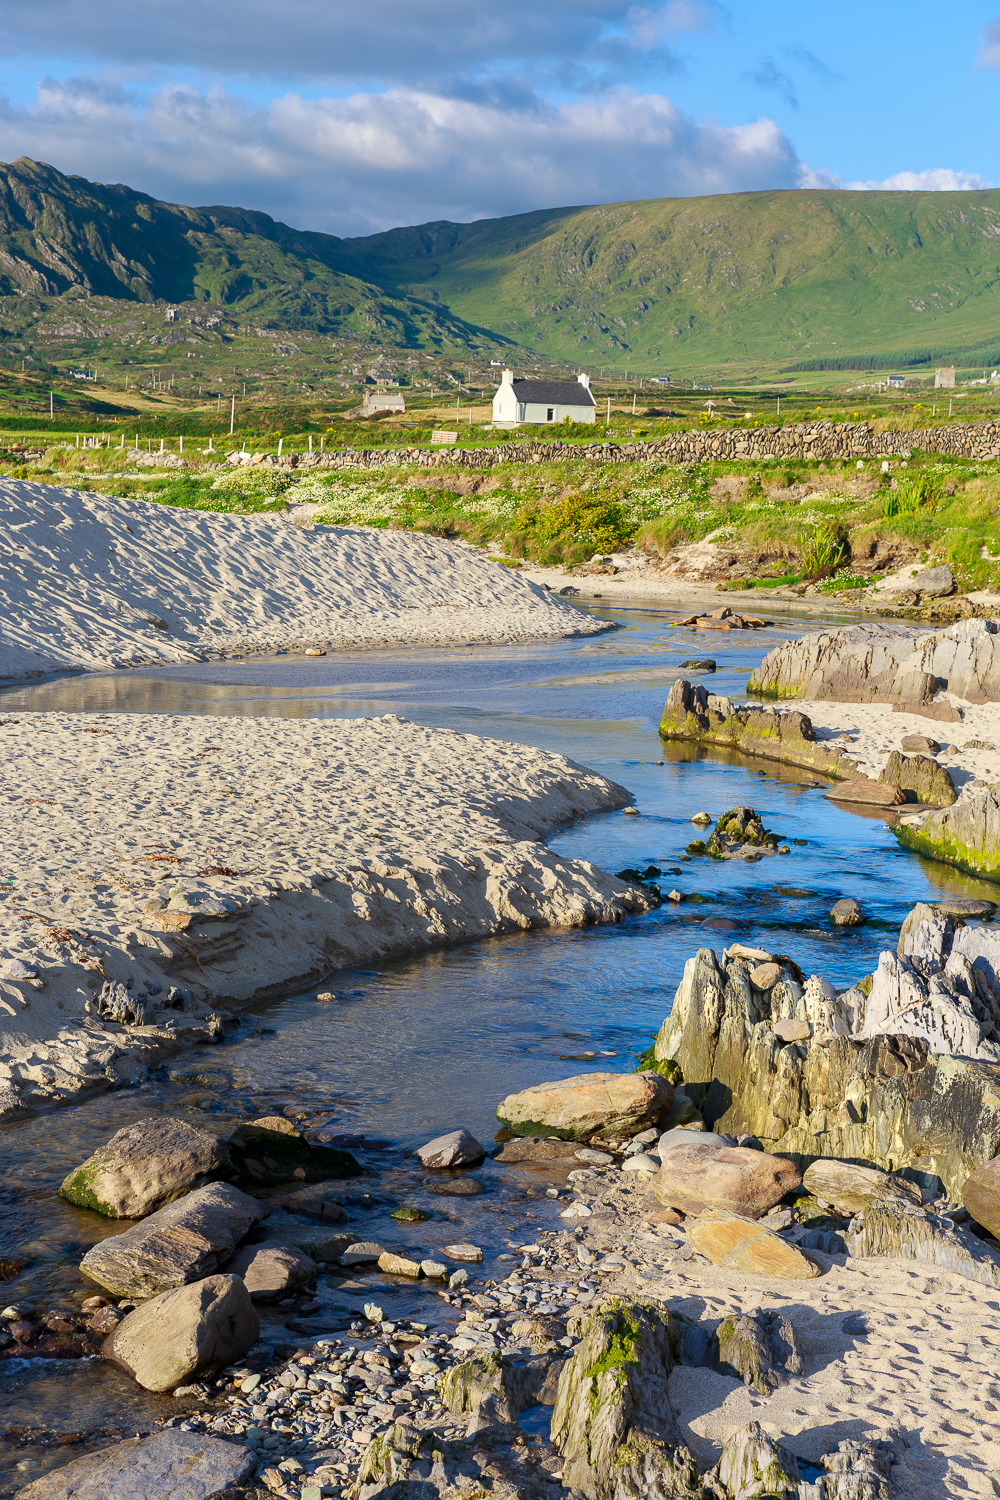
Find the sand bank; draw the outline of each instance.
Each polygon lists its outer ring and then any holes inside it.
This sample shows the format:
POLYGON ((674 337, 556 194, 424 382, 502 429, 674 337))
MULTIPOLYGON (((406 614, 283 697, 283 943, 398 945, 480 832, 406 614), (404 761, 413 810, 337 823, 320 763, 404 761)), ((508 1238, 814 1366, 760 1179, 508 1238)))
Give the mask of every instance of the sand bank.
POLYGON ((58 670, 190 661, 221 654, 367 646, 489 643, 597 633, 607 626, 462 542, 411 533, 347 527, 299 527, 279 514, 239 516, 184 510, 139 499, 117 499, 7 479, 0 483, 0 680, 15 680, 58 670))
POLYGON ((621 920, 622 913, 647 909, 644 894, 589 864, 560 858, 537 840, 586 813, 621 808, 630 800, 624 789, 558 755, 386 718, 346 722, 132 715, 22 714, 0 722, 0 1111, 72 1096, 81 1090, 136 1078, 164 1048, 206 1037, 248 1003, 315 982, 330 971, 519 929, 621 920))

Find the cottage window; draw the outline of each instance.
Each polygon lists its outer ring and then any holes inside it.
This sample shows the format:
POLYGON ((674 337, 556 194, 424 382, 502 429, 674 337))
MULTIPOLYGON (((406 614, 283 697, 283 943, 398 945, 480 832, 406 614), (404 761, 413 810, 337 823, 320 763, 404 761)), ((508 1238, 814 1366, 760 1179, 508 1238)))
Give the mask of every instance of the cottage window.
POLYGON ((547 415, 546 420, 550 422, 554 420, 554 408, 547 408, 547 415))

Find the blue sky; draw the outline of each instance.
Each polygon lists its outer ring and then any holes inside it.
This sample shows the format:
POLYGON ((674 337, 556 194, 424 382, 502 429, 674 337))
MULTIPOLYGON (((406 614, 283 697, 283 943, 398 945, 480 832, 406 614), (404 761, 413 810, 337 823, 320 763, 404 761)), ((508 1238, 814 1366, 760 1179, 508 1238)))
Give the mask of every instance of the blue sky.
POLYGON ((196 204, 235 203, 264 210, 299 227, 349 235, 441 218, 462 220, 576 203, 777 188, 867 186, 968 189, 999 184, 996 117, 1000 82, 1000 0, 863 4, 858 0, 823 6, 744 0, 515 0, 488 6, 461 0, 404 0, 369 6, 351 0, 102 0, 5 0, 0 19, 0 159, 28 155, 95 180, 124 182, 160 197, 196 204))

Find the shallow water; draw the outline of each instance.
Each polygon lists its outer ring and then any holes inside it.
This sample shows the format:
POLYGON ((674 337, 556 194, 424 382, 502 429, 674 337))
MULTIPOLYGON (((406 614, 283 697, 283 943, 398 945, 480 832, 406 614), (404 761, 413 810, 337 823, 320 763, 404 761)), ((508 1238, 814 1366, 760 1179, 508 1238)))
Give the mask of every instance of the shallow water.
MULTIPOLYGON (((86 1246, 121 1228, 57 1198, 62 1176, 121 1126, 150 1112, 180 1115, 224 1129, 242 1117, 293 1109, 336 1132, 384 1141, 357 1153, 372 1173, 373 1206, 351 1208, 350 1230, 426 1250, 466 1237, 485 1247, 487 1266, 558 1213, 544 1190, 566 1174, 485 1166, 475 1173, 486 1191, 474 1199, 432 1197, 410 1152, 431 1135, 463 1123, 487 1144, 496 1130, 495 1104, 515 1088, 596 1068, 631 1069, 667 1013, 685 961, 700 945, 720 948, 735 940, 780 950, 841 987, 869 972, 913 903, 948 893, 998 895, 997 889, 902 852, 881 818, 858 815, 827 802, 807 774, 662 744, 655 730, 666 692, 684 659, 714 657, 719 670, 704 679, 715 691, 742 695, 749 670, 774 643, 822 622, 783 618, 779 630, 713 637, 673 628, 670 612, 618 606, 606 614, 622 628, 603 637, 518 648, 393 651, 263 659, 64 678, 0 692, 0 711, 42 709, 343 717, 393 712, 414 720, 557 750, 602 771, 633 791, 640 816, 596 814, 550 839, 553 848, 612 870, 659 865, 662 887, 703 897, 610 927, 521 934, 335 976, 336 1002, 319 1002, 314 991, 262 1006, 224 1045, 182 1057, 144 1088, 95 1098, 50 1116, 2 1126, 5 1169, 0 1180, 0 1253, 27 1256, 26 1272, 4 1287, 5 1299, 72 1304, 95 1291, 75 1269, 86 1246), (739 803, 753 805, 793 851, 752 864, 682 859, 695 811, 715 815, 739 803), (858 898, 869 919, 860 929, 835 930, 828 921, 829 907, 842 894, 858 898), (398 1224, 387 1217, 396 1203, 410 1203, 434 1214, 425 1224, 398 1224)), ((56 1430, 149 1422, 165 1404, 91 1361, 74 1381, 60 1370, 0 1362, 0 1427, 56 1430)), ((450 1313, 431 1290, 376 1275, 365 1281, 394 1314, 440 1321, 450 1313)), ((289 1337, 273 1312, 265 1330, 271 1341, 289 1337)), ((334 1293, 322 1278, 320 1316, 334 1293)))

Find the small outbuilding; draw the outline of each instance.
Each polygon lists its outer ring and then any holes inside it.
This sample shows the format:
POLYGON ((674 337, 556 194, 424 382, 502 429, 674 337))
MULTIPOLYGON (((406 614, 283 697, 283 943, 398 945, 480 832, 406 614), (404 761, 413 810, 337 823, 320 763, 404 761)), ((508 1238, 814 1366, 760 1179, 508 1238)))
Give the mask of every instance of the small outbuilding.
POLYGON ((512 370, 506 369, 502 372, 501 383, 493 399, 493 423, 505 425, 557 423, 567 419, 577 422, 594 422, 596 403, 590 388, 589 376, 582 372, 575 381, 515 379, 512 370))
POLYGON ((938 388, 951 389, 955 387, 956 381, 956 367, 937 367, 935 373, 934 387, 938 388))

